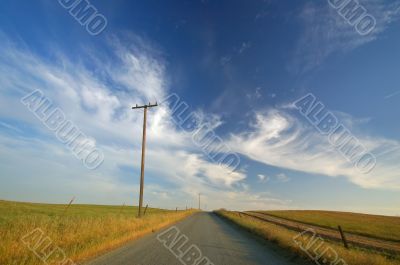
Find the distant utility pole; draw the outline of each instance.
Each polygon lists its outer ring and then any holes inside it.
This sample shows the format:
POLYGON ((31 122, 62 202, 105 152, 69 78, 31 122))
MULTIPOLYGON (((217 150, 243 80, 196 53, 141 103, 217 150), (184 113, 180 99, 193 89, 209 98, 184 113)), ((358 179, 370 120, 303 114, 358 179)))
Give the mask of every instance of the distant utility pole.
POLYGON ((139 208, 138 217, 140 218, 141 216, 143 204, 143 200, 144 180, 144 175, 145 155, 146 134, 147 110, 149 108, 156 107, 158 106, 157 101, 154 105, 150 104, 139 106, 136 104, 137 105, 131 108, 134 109, 144 109, 143 129, 142 146, 141 166, 140 187, 139 208))
POLYGON ((198 194, 199 198, 198 203, 199 201, 199 207, 198 207, 200 211, 201 209, 201 193, 200 193, 198 194))

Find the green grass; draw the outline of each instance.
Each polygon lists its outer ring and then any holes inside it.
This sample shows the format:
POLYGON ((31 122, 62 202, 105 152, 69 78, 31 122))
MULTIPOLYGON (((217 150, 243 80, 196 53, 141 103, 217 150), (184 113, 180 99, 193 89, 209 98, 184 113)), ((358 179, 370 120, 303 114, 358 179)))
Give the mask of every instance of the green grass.
POLYGON ((296 236, 297 242, 302 242, 303 246, 307 246, 314 239, 305 237, 297 237, 299 233, 292 231, 280 226, 251 217, 233 212, 223 211, 219 211, 216 213, 246 230, 266 240, 273 242, 278 246, 292 253, 299 258, 310 260, 310 264, 315 264, 314 261, 311 261, 311 257, 321 257, 317 260, 322 264, 335 264, 340 265, 344 264, 351 265, 400 265, 400 257, 396 256, 389 258, 378 253, 363 250, 354 248, 349 249, 345 249, 341 244, 327 240, 323 240, 323 243, 319 242, 311 245, 307 252, 312 255, 310 256, 297 245, 294 239, 296 236), (331 255, 332 251, 324 252, 328 249, 332 250, 339 256, 331 255), (338 262, 339 259, 343 259, 345 263, 338 262))
MULTIPOLYGON (((26 203, 5 201, 0 200, 0 223, 15 220, 15 218, 20 218, 36 216, 37 217, 58 217, 67 216, 71 217, 75 216, 84 217, 99 217, 120 215, 123 216, 134 216, 138 211, 138 207, 134 206, 118 206, 96 205, 72 204, 67 210, 67 205, 59 204, 26 203)), ((148 208, 146 214, 161 213, 171 211, 153 208, 148 208)))
MULTIPOLYGON (((57 205, 0 201, 0 264, 31 265, 44 263, 20 240, 26 235, 38 228, 51 240, 53 246, 58 247, 64 251, 67 257, 76 262, 84 260, 119 246, 124 243, 164 227, 190 215, 194 211, 171 211, 149 208, 144 218, 137 218, 137 207, 133 207, 90 205, 71 205, 67 210, 67 205, 57 205)), ((47 262, 51 265, 51 257, 47 262)))
POLYGON ((341 225, 343 229, 347 232, 363 235, 376 238, 400 242, 400 217, 395 217, 372 215, 353 213, 322 211, 296 211, 264 211, 264 212, 274 216, 284 218, 290 220, 326 227, 337 229, 338 225, 341 225))

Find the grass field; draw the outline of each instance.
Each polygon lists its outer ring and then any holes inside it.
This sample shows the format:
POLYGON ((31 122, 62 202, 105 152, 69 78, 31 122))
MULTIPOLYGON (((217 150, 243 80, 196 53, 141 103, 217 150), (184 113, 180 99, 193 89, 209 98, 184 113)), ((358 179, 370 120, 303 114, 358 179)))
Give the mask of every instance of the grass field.
POLYGON ((376 238, 400 242, 400 217, 393 217, 372 215, 352 213, 340 212, 318 211, 264 211, 264 213, 290 220, 302 222, 307 224, 311 224, 336 229, 340 224, 344 230, 351 233, 363 235, 376 238))
MULTIPOLYGON (((64 255, 75 262, 81 261, 116 247, 126 242, 175 222, 193 213, 193 211, 171 211, 148 208, 145 218, 137 219, 137 207, 82 205, 72 205, 67 209, 66 205, 59 205, 24 203, 0 201, 0 264, 30 265, 35 264, 44 264, 37 254, 43 259, 46 255, 50 255, 46 262, 50 264, 56 260, 61 260, 60 255, 64 255), (44 240, 38 247, 39 239, 44 240), (58 249, 51 254, 50 249, 58 249), (48 242, 49 247, 45 248, 48 242)), ((64 265, 74 264, 71 262, 64 265)))
POLYGON ((309 242, 316 242, 310 237, 305 236, 301 237, 298 237, 299 233, 287 229, 283 227, 248 216, 234 212, 223 211, 219 211, 216 213, 223 217, 245 229, 267 240, 275 243, 280 247, 284 248, 293 253, 297 256, 302 258, 312 260, 314 257, 320 264, 355 265, 400 265, 400 257, 396 256, 391 258, 375 253, 352 248, 350 249, 345 249, 341 244, 326 240, 317 241, 319 243, 312 244, 309 242), (301 243, 301 245, 297 244, 296 241, 301 243))

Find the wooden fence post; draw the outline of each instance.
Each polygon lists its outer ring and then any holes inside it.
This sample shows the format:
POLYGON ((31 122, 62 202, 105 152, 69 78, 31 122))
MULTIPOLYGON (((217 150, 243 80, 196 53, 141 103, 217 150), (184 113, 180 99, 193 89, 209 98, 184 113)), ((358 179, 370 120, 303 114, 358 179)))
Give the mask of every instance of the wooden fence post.
POLYGON ((144 211, 144 215, 145 215, 148 207, 148 205, 147 203, 144 211))
POLYGON ((338 227, 343 243, 345 248, 347 249, 349 248, 348 245, 346 238, 340 225, 338 227))
POLYGON ((65 208, 63 212, 62 217, 64 217, 67 211, 68 210, 75 199, 75 195, 70 201, 69 203, 65 208))

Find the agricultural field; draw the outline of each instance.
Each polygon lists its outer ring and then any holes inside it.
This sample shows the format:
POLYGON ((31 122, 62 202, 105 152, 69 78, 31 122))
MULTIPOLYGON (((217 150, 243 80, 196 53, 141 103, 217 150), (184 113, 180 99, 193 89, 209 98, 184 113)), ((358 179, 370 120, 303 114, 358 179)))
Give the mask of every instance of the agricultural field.
POLYGON ((0 237, 2 241, 0 245, 0 264, 16 264, 21 265, 44 264, 29 248, 33 246, 26 243, 31 243, 38 235, 47 240, 52 247, 58 247, 66 257, 76 262, 84 260, 117 247, 131 240, 135 239, 178 221, 192 214, 195 211, 172 211, 149 208, 143 218, 137 218, 138 207, 118 206, 82 205, 59 205, 27 203, 0 201, 0 237))
POLYGON ((400 242, 400 217, 394 217, 362 214, 343 212, 319 211, 294 211, 260 211, 273 216, 304 223, 328 228, 337 229, 338 225, 341 225, 344 230, 350 233, 368 236, 375 238, 400 242))
POLYGON ((400 264, 400 255, 388 255, 374 251, 370 251, 353 247, 347 249, 343 247, 341 243, 323 239, 320 239, 318 244, 313 244, 315 239, 310 237, 305 236, 298 232, 273 223, 264 221, 246 214, 236 212, 224 211, 218 211, 215 213, 242 228, 266 240, 274 243, 278 246, 285 249, 290 252, 307 260, 317 261, 321 264, 337 264, 360 265, 391 265, 400 264))

